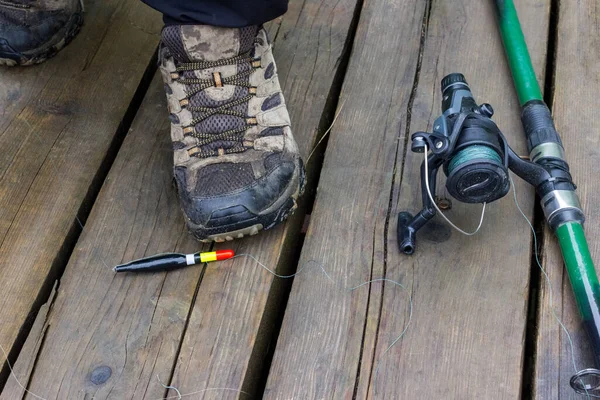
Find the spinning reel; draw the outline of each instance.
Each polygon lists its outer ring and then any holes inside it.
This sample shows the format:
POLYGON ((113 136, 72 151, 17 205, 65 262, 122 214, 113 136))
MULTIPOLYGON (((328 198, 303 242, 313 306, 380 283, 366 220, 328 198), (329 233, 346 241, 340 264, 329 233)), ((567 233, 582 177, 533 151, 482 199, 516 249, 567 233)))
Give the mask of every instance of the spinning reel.
MULTIPOLYGON (((510 189, 509 169, 536 188, 541 197, 560 189, 575 190, 568 169, 561 164, 559 156, 555 160, 546 154, 550 164, 543 166, 520 158, 510 147, 505 137, 491 118, 494 112, 492 107, 488 104, 477 105, 464 76, 458 72, 445 76, 441 83, 442 97, 442 115, 435 120, 433 132, 417 132, 412 135, 411 151, 418 153, 432 152, 421 166, 421 185, 423 208, 415 217, 407 212, 401 212, 398 217, 398 240, 400 251, 406 254, 412 254, 415 250, 416 232, 435 216, 437 208, 434 203, 436 190, 436 178, 441 166, 447 178, 446 187, 451 196, 463 203, 489 203, 504 197, 510 189)), ((579 207, 574 207, 569 211, 558 205, 544 205, 545 213, 559 210, 557 223, 565 217, 564 211, 570 212, 569 216, 584 218, 579 207)), ((539 125, 542 132, 548 122, 537 113, 531 113, 534 118, 523 115, 523 122, 539 125)))

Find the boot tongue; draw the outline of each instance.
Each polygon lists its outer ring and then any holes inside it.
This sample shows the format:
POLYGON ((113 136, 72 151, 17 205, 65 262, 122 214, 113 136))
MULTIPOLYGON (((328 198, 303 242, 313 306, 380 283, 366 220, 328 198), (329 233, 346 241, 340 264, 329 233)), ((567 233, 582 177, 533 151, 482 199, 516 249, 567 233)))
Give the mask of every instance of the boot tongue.
POLYGON ((162 32, 162 42, 168 48, 175 59, 180 62, 213 61, 234 57, 252 49, 258 30, 258 26, 253 26, 241 28, 227 28, 204 25, 171 25, 165 27, 162 32))

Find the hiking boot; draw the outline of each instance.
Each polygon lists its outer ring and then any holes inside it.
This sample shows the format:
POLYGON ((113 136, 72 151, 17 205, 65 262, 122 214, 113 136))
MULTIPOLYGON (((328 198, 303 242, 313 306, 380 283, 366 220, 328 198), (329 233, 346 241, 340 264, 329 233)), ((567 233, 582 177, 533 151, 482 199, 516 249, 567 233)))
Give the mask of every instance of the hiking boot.
POLYGON ((67 44, 78 32, 83 20, 81 0, 0 0, 0 65, 33 65, 44 61, 54 55, 67 44))
POLYGON ((197 25, 172 25, 164 28, 159 53, 161 74, 165 83, 171 122, 171 135, 174 154, 174 174, 187 224, 192 234, 199 240, 219 242, 256 234, 263 229, 268 229, 285 219, 296 207, 296 200, 303 191, 304 181, 304 168, 290 128, 290 120, 279 83, 271 47, 265 30, 258 27, 236 29, 197 25))

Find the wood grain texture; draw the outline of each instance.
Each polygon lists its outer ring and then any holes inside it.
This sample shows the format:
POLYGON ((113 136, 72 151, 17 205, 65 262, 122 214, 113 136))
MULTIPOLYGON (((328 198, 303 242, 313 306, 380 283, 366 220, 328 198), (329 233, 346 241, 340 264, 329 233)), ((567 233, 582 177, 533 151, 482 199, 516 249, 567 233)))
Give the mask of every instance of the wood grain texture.
POLYGON ((0 290, 3 294, 0 300, 0 344, 9 352, 27 319, 35 316, 36 309, 44 302, 53 283, 52 271, 54 263, 59 263, 68 237, 78 229, 75 218, 92 186, 96 176, 157 45, 160 17, 136 0, 119 1, 110 0, 88 4, 85 24, 79 36, 55 58, 39 66, 27 68, 2 68, 0 74, 0 226, 0 290), (145 26, 144 31, 130 21, 145 26))
POLYGON ((9 377, 0 394, 0 400, 11 400, 23 398, 25 394, 25 389, 27 386, 40 349, 44 340, 46 331, 48 327, 47 318, 56 296, 56 284, 51 293, 47 302, 40 309, 27 337, 27 339, 20 351, 18 362, 12 365, 12 372, 9 377))
MULTIPOLYGON (((519 119, 519 108, 494 22, 492 3, 467 0, 452 2, 433 1, 430 9, 405 2, 368 2, 359 25, 355 47, 342 97, 349 97, 330 141, 316 202, 301 261, 319 260, 339 286, 348 287, 381 276, 403 283, 413 295, 414 307, 412 324, 403 340, 383 357, 383 352, 405 327, 409 313, 408 292, 390 284, 373 283, 368 290, 347 294, 338 290, 316 271, 296 279, 267 387, 267 398, 354 398, 377 398, 420 398, 419 392, 430 398, 516 398, 520 397, 530 258, 530 234, 510 197, 489 206, 484 227, 478 236, 467 238, 453 232, 438 218, 419 234, 417 253, 410 258, 399 254, 396 239, 396 213, 406 209, 416 212, 420 207, 419 167, 422 157, 409 153, 403 168, 403 143, 413 131, 431 129, 431 124, 440 111, 440 81, 446 73, 464 71, 478 100, 491 102, 497 111, 496 120, 518 152, 526 152, 519 119), (424 15, 422 61, 414 96, 410 97, 416 65, 406 61, 419 59, 420 20, 424 15)), ((527 36, 535 49, 533 60, 543 79, 549 6, 548 0, 519 5, 527 36)), ((455 203, 448 215, 464 227, 476 225, 481 207, 455 203)), ((517 182, 522 207, 531 214, 534 200, 530 189, 517 182)))
MULTIPOLYGON (((597 194, 600 189, 598 178, 600 156, 598 131, 600 126, 597 115, 599 101, 600 77, 598 66, 600 59, 600 40, 598 34, 600 30, 600 5, 595 1, 585 1, 573 2, 560 2, 556 59, 555 84, 553 96, 553 114, 556 126, 562 138, 569 164, 586 217, 585 229, 592 257, 596 262, 600 262, 600 243, 597 239, 600 232, 600 211, 597 206, 597 194)), ((568 339, 553 316, 550 306, 550 297, 552 293, 555 312, 570 332, 574 345, 574 358, 578 369, 595 367, 591 348, 580 318, 557 240, 551 231, 546 227, 543 237, 542 260, 552 285, 552 292, 543 276, 540 288, 534 383, 534 399, 572 399, 587 398, 574 393, 568 383, 574 371, 568 339)))
MULTIPOLYGON (((370 398, 408 398, 426 388, 431 398, 464 399, 518 399, 521 395, 531 253, 531 235, 528 224, 518 212, 511 192, 504 198, 487 206, 483 228, 476 236, 467 237, 453 230, 438 216, 417 235, 417 249, 413 257, 399 254, 395 219, 388 232, 387 277, 400 281, 411 287, 414 304, 412 325, 403 340, 383 357, 383 352, 406 323, 406 294, 386 284, 373 369, 379 366, 375 397, 372 389, 370 398)), ((441 112, 440 80, 448 73, 464 72, 477 101, 491 103, 496 111, 494 119, 518 154, 527 154, 520 119, 520 109, 495 22, 493 1, 463 0, 454 2, 433 1, 426 31, 422 65, 408 133, 432 130, 432 122, 441 112)), ((550 0, 519 2, 518 9, 532 53, 532 60, 542 82, 544 78, 550 5, 550 0)), ((419 176, 422 154, 408 153, 403 170, 396 177, 400 185, 394 194, 394 216, 401 210, 417 211, 421 207, 419 176)), ((440 172, 438 196, 452 200, 452 209, 445 214, 468 232, 474 230, 480 218, 481 206, 462 204, 451 198, 444 187, 445 177, 440 172)), ((514 177, 521 207, 531 219, 534 199, 531 187, 514 177)))
POLYGON ((46 398, 82 398, 87 396, 97 398, 161 398, 165 392, 158 379, 167 382, 170 376, 194 295, 203 270, 200 266, 167 274, 115 275, 111 266, 137 258, 174 250, 194 253, 200 247, 186 232, 177 197, 172 185, 172 153, 170 149, 169 121, 165 117, 164 93, 161 77, 157 74, 102 189, 75 250, 61 279, 57 297, 49 316, 43 345, 38 354, 28 389, 46 398))
POLYGON ((406 125, 407 113, 406 105, 410 98, 418 60, 422 21, 427 9, 427 1, 374 0, 364 3, 354 43, 352 55, 340 99, 343 107, 330 136, 316 200, 299 265, 306 268, 295 280, 277 345, 264 399, 352 399, 358 379, 357 372, 371 351, 366 346, 363 355, 363 338, 366 324, 372 326, 373 320, 367 318, 369 309, 379 307, 381 285, 366 286, 349 293, 346 289, 383 274, 385 246, 383 240, 386 226, 388 206, 400 129, 406 125), (334 282, 329 281, 318 265, 323 266, 334 282))
MULTIPOLYGON (((201 284, 180 353, 172 382, 183 393, 191 393, 212 388, 228 388, 245 391, 258 398, 256 392, 263 369, 269 346, 273 346, 273 324, 281 308, 283 286, 288 283, 271 275, 251 259, 243 257, 229 262, 209 267, 201 284)), ((354 0, 308 0, 290 2, 288 14, 268 27, 274 43, 274 54, 283 91, 291 116, 294 135, 305 159, 314 145, 319 134, 323 133, 322 121, 331 108, 331 93, 339 83, 336 78, 358 1, 354 0)), ((303 210, 301 209, 291 221, 273 230, 254 237, 218 246, 222 248, 233 248, 237 254, 251 254, 266 265, 284 275, 292 273, 296 266, 291 260, 296 252, 303 210)), ((226 399, 249 397, 234 391, 219 391, 210 390, 193 395, 197 398, 226 399)))
MULTIPOLYGON (((172 164, 164 94, 157 77, 152 85, 104 185, 61 281, 58 297, 49 320, 49 327, 28 388, 49 398, 68 398, 86 395, 96 398, 158 398, 176 395, 174 391, 167 392, 160 386, 157 375, 167 384, 176 364, 173 382, 184 394, 209 388, 220 387, 254 391, 261 372, 282 296, 280 282, 249 260, 240 258, 230 262, 186 269, 176 273, 135 276, 115 276, 107 267, 133 258, 165 251, 197 252, 199 245, 191 240, 185 231, 175 192, 170 183, 172 164), (93 384, 92 375, 99 367, 113 371, 106 382, 93 384), (185 323, 192 304, 191 318, 185 323)), ((294 123, 293 128, 300 147, 305 155, 315 142, 342 54, 357 2, 347 1, 292 2, 288 14, 271 26, 282 85, 294 123)), ((297 221, 223 247, 232 247, 239 253, 251 253, 265 263, 283 272, 295 268, 289 261, 300 227, 297 221)), ((234 391, 211 390, 195 394, 193 398, 238 398, 240 394, 234 391)))

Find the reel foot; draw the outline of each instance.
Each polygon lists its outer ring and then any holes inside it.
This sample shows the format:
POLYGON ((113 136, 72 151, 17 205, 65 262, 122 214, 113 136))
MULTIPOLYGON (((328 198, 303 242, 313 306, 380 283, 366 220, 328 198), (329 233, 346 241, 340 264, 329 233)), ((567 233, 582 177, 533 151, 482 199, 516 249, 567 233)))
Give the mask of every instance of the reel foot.
POLYGON ((415 242, 415 230, 410 226, 413 219, 413 215, 408 212, 400 212, 398 215, 398 223, 397 227, 398 243, 400 251, 405 254, 410 255, 414 253, 416 245, 415 242))

